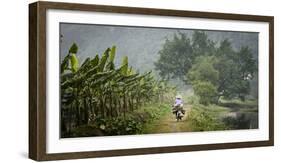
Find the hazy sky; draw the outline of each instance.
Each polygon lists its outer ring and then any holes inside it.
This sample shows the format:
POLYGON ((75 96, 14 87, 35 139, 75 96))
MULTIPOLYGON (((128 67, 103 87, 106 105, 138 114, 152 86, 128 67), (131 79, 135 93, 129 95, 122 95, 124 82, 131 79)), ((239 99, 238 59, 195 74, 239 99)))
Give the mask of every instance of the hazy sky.
MULTIPOLYGON (((87 57, 93 57, 97 54, 101 55, 110 46, 117 45, 116 58, 117 65, 120 64, 122 57, 126 55, 129 57, 129 64, 141 71, 147 71, 154 68, 154 62, 159 58, 158 52, 161 48, 166 38, 170 38, 179 31, 185 33, 191 37, 193 30, 166 29, 162 28, 153 28, 131 27, 95 25, 77 24, 72 24, 60 23, 60 34, 64 37, 62 37, 60 46, 61 58, 66 56, 69 48, 74 42, 79 46, 78 55, 77 53, 80 63, 87 57)), ((238 49, 242 46, 246 45, 250 47, 255 57, 258 55, 258 33, 234 32, 210 31, 206 31, 210 39, 216 42, 222 41, 224 39, 229 39, 235 49, 238 49)))

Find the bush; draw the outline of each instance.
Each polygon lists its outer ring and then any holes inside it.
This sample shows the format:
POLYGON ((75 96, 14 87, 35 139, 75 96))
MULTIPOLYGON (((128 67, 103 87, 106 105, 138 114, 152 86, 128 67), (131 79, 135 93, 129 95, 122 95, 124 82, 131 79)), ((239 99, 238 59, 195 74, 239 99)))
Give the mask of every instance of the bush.
POLYGON ((145 106, 141 109, 126 115, 126 117, 121 116, 114 119, 103 120, 104 125, 100 125, 104 128, 106 135, 129 135, 138 134, 142 133, 142 128, 143 130, 144 125, 158 119, 169 110, 169 109, 168 105, 160 104, 151 104, 145 106))
POLYGON ((204 106, 199 104, 200 105, 193 105, 193 106, 187 117, 191 123, 192 129, 194 131, 207 131, 224 130, 228 128, 217 118, 215 114, 214 114, 208 109, 204 106))
POLYGON ((127 135, 140 133, 141 129, 141 123, 133 118, 132 116, 128 116, 130 117, 122 118, 124 117, 119 117, 108 121, 104 126, 104 127, 102 126, 104 129, 107 135, 127 135))
POLYGON ((73 131, 68 137, 80 137, 99 136, 103 136, 124 135, 128 135, 141 134, 144 126, 149 123, 160 118, 161 116, 169 111, 169 107, 168 105, 160 104, 153 104, 149 105, 143 106, 143 108, 139 110, 137 110, 128 114, 124 117, 123 116, 119 116, 114 118, 103 118, 99 116, 95 118, 95 119, 92 123, 88 125, 84 125, 76 127, 73 131))
POLYGON ((70 137, 82 137, 97 136, 103 136, 104 134, 104 132, 99 128, 93 125, 84 125, 80 126, 76 128, 72 131, 71 135, 67 136, 70 137))
POLYGON ((199 96, 199 103, 205 105, 207 105, 211 103, 215 103, 216 101, 216 97, 217 93, 216 88, 211 82, 199 81, 197 82, 193 85, 194 93, 199 96))
POLYGON ((187 100, 188 104, 198 104, 199 103, 199 99, 198 96, 193 95, 188 97, 187 96, 187 100))

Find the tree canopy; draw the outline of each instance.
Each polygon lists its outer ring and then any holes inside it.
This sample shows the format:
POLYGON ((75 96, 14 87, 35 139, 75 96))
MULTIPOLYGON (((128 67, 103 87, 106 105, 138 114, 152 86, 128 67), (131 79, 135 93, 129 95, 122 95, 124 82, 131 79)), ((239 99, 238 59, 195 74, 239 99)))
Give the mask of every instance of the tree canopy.
POLYGON ((192 66, 197 56, 208 55, 215 53, 215 44, 212 40, 208 39, 207 34, 201 31, 195 31, 190 39, 185 33, 178 32, 180 33, 174 34, 173 40, 166 39, 162 49, 158 52, 160 56, 158 61, 155 64, 155 69, 159 71, 160 76, 165 79, 177 78, 183 80, 184 80, 186 74, 192 66))
POLYGON ((246 95, 248 95, 250 91, 250 82, 254 77, 254 75, 257 70, 257 62, 252 53, 251 49, 247 46, 243 46, 239 49, 233 48, 231 42, 227 39, 217 43, 208 38, 208 36, 205 32, 196 30, 190 38, 184 33, 176 33, 172 40, 167 39, 159 53, 159 60, 155 63, 155 67, 161 77, 165 79, 177 78, 183 80, 187 84, 191 84, 196 94, 206 102, 201 102, 206 104, 218 100, 221 96, 228 98, 238 97, 242 100, 244 100, 246 95))
POLYGON ((191 46, 191 41, 186 35, 182 33, 179 33, 174 35, 173 40, 166 39, 165 43, 162 48, 159 52, 160 57, 158 61, 155 64, 155 70, 159 70, 159 74, 162 78, 166 79, 177 78, 183 79, 183 78, 187 72, 187 71, 190 67, 191 69, 192 63, 195 57, 193 51, 192 44, 191 46))

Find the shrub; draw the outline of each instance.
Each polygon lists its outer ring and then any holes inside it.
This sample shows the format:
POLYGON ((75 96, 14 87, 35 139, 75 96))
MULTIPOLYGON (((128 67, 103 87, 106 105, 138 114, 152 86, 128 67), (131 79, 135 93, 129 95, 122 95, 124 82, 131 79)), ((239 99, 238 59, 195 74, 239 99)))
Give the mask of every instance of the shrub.
POLYGON ((197 131, 207 131, 224 130, 228 128, 217 118, 215 114, 213 114, 210 110, 206 109, 206 107, 202 105, 193 105, 192 109, 191 110, 188 115, 188 118, 191 123, 192 129, 192 130, 197 131))
POLYGON ((106 131, 107 135, 120 135, 131 134, 135 134, 140 133, 141 129, 141 123, 132 118, 132 116, 130 116, 125 118, 119 117, 112 120, 109 120, 104 126, 104 130, 106 131))
POLYGON ((70 136, 68 137, 82 137, 97 136, 103 136, 104 134, 104 132, 99 128, 93 125, 83 125, 81 126, 80 126, 74 129, 73 130, 70 136))
POLYGON ((188 104, 198 104, 199 103, 199 99, 198 96, 193 95, 188 97, 187 96, 187 100, 188 104))
POLYGON ((195 83, 193 87, 194 91, 195 94, 199 96, 199 103, 205 105, 207 105, 211 103, 215 103, 216 101, 216 97, 217 93, 216 88, 212 83, 203 81, 199 81, 195 83))

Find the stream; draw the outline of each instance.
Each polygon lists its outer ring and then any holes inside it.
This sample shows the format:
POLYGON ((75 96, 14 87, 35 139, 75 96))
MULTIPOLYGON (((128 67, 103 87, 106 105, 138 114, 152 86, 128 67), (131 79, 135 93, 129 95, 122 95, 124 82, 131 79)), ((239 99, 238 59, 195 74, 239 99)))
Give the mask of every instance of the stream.
POLYGON ((231 109, 231 111, 230 112, 222 113, 221 118, 223 122, 224 123, 228 126, 230 126, 230 129, 258 129, 258 111, 255 109, 231 109))

